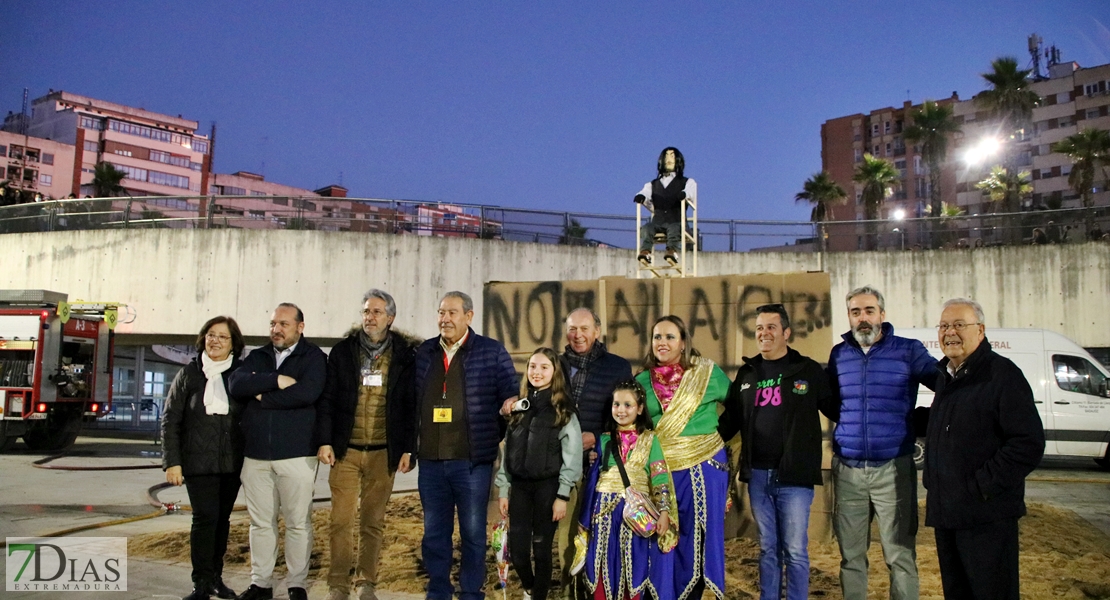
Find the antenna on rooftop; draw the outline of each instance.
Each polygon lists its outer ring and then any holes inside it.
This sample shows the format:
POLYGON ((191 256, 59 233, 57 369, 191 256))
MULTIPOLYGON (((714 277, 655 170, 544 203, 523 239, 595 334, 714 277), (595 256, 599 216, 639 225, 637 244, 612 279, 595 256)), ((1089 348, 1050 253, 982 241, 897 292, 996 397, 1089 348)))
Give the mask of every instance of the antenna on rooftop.
MULTIPOLYGON (((1040 61, 1041 53, 1041 49, 1043 45, 1043 38, 1035 33, 1028 36, 1028 50, 1032 59, 1032 77, 1034 81, 1038 81, 1046 79, 1045 75, 1042 73, 1040 61)), ((1053 64, 1050 60, 1049 67, 1053 64)))
POLYGON ((1061 51, 1057 46, 1053 45, 1045 50, 1045 56, 1048 61, 1048 66, 1051 67, 1061 62, 1061 51))
POLYGON ((23 91, 22 106, 21 116, 19 129, 20 134, 25 135, 27 134, 27 127, 29 118, 28 111, 29 88, 25 87, 23 91))
POLYGON ((339 186, 343 186, 343 172, 344 171, 340 170, 338 176, 338 184, 339 186))

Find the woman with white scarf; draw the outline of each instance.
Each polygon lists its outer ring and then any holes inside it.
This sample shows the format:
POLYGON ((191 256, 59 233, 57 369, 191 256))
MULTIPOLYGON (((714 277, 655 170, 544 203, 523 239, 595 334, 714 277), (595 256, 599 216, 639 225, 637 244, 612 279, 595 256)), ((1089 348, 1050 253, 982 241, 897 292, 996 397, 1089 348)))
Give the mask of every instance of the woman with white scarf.
POLYGON ((228 378, 239 365, 245 343, 239 328, 232 317, 218 316, 205 323, 195 343, 198 356, 177 374, 166 400, 162 421, 163 463, 167 482, 173 485, 185 484, 192 510, 192 524, 190 536, 193 590, 184 600, 207 600, 213 596, 226 599, 235 598, 235 593, 222 582, 223 557, 226 552, 231 514, 240 486, 240 472, 243 462, 243 440, 239 422, 246 401, 228 395, 228 378))

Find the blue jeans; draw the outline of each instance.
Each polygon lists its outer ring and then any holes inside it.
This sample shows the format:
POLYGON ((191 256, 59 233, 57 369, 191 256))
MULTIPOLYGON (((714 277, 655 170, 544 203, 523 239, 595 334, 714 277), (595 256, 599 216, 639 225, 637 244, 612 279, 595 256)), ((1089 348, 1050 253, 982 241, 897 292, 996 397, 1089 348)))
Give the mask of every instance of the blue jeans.
POLYGON ((486 572, 485 557, 487 538, 486 527, 492 468, 492 463, 475 463, 465 460, 448 460, 444 461, 420 460, 418 471, 418 488, 424 515, 424 534, 421 547, 424 564, 429 576, 426 598, 430 600, 451 600, 454 590, 450 577, 452 562, 452 540, 455 512, 457 508, 462 543, 460 573, 460 600, 482 600, 486 572))
POLYGON ((777 480, 777 471, 753 469, 748 489, 753 515, 757 523, 760 535, 760 600, 779 600, 782 595, 784 565, 786 572, 786 600, 804 600, 808 597, 809 563, 807 546, 808 542, 807 534, 810 509, 814 496, 814 488, 780 485, 777 480))

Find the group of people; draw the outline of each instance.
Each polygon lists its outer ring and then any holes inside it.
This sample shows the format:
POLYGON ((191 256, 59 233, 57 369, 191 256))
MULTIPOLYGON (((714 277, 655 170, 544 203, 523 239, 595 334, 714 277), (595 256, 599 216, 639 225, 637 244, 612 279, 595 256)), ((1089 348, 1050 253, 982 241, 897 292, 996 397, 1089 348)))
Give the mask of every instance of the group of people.
POLYGON ((876 519, 894 599, 916 598, 917 475, 913 459, 918 385, 936 390, 926 433, 927 525, 934 527, 945 598, 1018 598, 1017 519, 1024 514, 1024 479, 1044 453, 1044 434, 1028 382, 1013 363, 990 350, 981 307, 970 299, 945 302, 937 329, 944 360, 932 360, 921 342, 895 336, 880 291, 864 286, 846 295, 850 330, 834 348, 826 368, 790 347, 791 323, 783 304, 756 308, 756 356, 746 358, 733 379, 696 351, 684 322, 674 315, 657 319, 643 369, 634 378, 629 361, 608 351, 601 339, 601 320, 586 307, 568 313, 564 352, 541 347, 530 356, 521 382, 503 344, 472 331, 473 302, 464 292, 446 293, 438 307, 439 336, 420 343, 391 330, 397 307, 389 293, 372 289, 363 297, 362 322, 326 355, 303 337, 304 318, 293 304, 280 304, 270 320, 270 342, 239 361, 244 339, 231 317, 217 317, 204 324, 197 342, 198 357, 173 382, 163 422, 167 481, 186 485, 193 508, 192 549, 194 591, 190 598, 271 599, 277 550, 277 515, 284 517, 289 598, 304 598, 312 538, 311 507, 317 462, 329 463, 332 504, 328 600, 375 598, 385 511, 395 473, 416 468, 425 523, 421 552, 428 578, 426 598, 448 600, 457 593, 451 575, 455 516, 462 537, 457 594, 467 600, 484 598, 488 500, 496 482, 500 513, 509 519, 509 550, 527 600, 547 598, 557 546, 565 584, 575 550, 585 555, 579 582, 597 600, 723 598, 725 587, 724 537, 732 478, 747 484, 747 499, 760 536, 759 584, 761 599, 808 597, 807 530, 815 486, 823 484, 821 413, 837 424, 833 436, 834 526, 842 557, 840 579, 845 598, 866 598, 871 521, 876 519), (238 597, 221 581, 230 513, 241 481, 250 515, 251 586, 238 597), (652 500, 659 515, 649 536, 638 535, 623 518, 628 486, 652 500), (730 467, 727 443, 739 433, 741 451, 730 467))

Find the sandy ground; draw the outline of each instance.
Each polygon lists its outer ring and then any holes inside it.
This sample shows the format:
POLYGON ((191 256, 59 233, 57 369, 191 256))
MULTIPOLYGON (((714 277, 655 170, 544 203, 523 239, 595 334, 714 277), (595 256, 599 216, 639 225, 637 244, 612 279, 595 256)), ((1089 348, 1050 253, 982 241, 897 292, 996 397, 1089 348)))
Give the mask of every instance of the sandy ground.
MULTIPOLYGON (((1039 504, 1029 504, 1029 515, 1021 520, 1021 551, 1022 595, 1027 598, 1110 599, 1110 537, 1090 525, 1070 511, 1039 504)), ((420 543, 423 527, 419 501, 415 495, 399 495, 391 499, 381 561, 379 589, 419 594, 427 582, 420 560, 420 543)), ((735 539, 726 543, 727 599, 758 598, 758 544, 753 539, 735 539)), ((811 542, 811 598, 841 598, 838 575, 839 554, 835 542, 811 542)), ((129 539, 129 555, 189 562, 188 531, 136 535, 129 539)), ((932 531, 922 525, 918 538, 918 561, 922 600, 943 598, 932 531)), ((315 543, 311 561, 312 579, 324 579, 329 562, 327 526, 330 511, 326 509, 314 512, 315 543)), ((888 587, 887 572, 876 536, 870 551, 870 598, 886 598, 888 587)), ((249 567, 248 524, 240 521, 232 524, 227 564, 249 567)), ((492 552, 488 558, 487 590, 493 598, 500 597, 492 552)), ((508 598, 520 598, 519 586, 514 575, 510 575, 508 598)))

